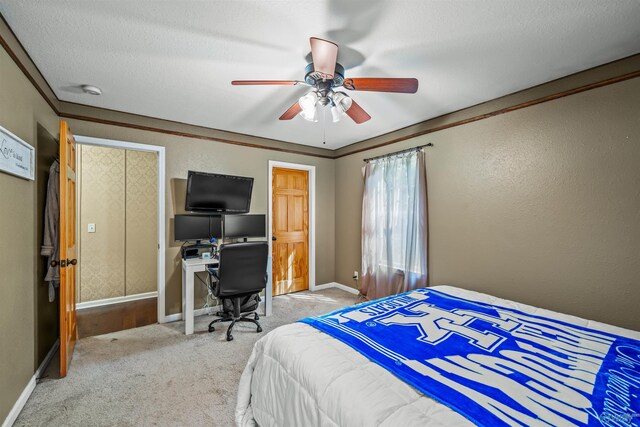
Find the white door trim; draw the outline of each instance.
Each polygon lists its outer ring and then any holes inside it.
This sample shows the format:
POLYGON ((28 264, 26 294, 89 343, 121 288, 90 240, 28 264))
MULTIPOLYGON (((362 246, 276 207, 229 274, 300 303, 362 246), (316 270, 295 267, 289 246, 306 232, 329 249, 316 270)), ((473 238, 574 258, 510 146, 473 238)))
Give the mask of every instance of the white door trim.
MULTIPOLYGON (((315 228, 316 222, 316 166, 269 160, 268 179, 267 186, 268 184, 268 228, 269 256, 272 257, 272 243, 271 238, 273 234, 271 217, 272 213, 272 172, 274 167, 298 170, 304 170, 309 172, 308 188, 309 208, 309 251, 308 255, 309 265, 309 273, 308 282, 310 291, 316 291, 316 285, 315 281, 316 273, 316 238, 315 228)), ((273 283, 272 276, 270 282, 273 283)))
POLYGON ((158 201, 157 199, 158 227, 157 276, 158 283, 157 286, 157 316, 159 324, 167 321, 165 317, 165 300, 166 296, 165 287, 165 256, 166 244, 165 229, 166 229, 165 216, 165 147, 161 146, 152 145, 128 142, 123 141, 76 135, 75 139, 78 144, 87 145, 108 147, 115 148, 158 153, 158 201))

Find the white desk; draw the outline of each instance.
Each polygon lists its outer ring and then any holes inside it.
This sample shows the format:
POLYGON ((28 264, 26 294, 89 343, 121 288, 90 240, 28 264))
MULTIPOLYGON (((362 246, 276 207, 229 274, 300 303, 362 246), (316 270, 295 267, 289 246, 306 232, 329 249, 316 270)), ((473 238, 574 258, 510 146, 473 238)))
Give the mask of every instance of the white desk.
MULTIPOLYGON (((218 261, 213 259, 191 258, 192 259, 182 260, 182 307, 183 319, 185 322, 185 335, 193 334, 194 324, 194 276, 196 272, 205 272, 208 265, 214 266, 218 266, 218 261)), ((269 256, 267 265, 268 281, 265 291, 264 312, 264 316, 270 316, 272 311, 272 296, 271 273, 271 258, 269 256)))

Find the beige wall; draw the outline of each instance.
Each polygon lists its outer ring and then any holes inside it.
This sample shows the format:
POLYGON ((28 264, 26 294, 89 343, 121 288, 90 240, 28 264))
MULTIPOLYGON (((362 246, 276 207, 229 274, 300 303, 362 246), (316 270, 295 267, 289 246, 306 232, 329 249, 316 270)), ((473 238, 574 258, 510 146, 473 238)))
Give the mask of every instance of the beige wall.
MULTIPOLYGON (((35 275, 35 263, 43 261, 36 255, 40 243, 36 234, 36 217, 35 213, 36 189, 35 183, 0 172, 0 192, 3 196, 3 201, 0 205, 0 278, 0 361, 0 419, 4 420, 35 371, 35 290, 40 284, 35 275)), ((0 48, 0 125, 12 132, 33 146, 37 145, 38 124, 42 125, 51 135, 58 135, 58 120, 56 115, 4 50, 0 48)))
POLYGON ((360 269, 360 228, 363 158, 431 142, 435 145, 426 149, 429 208, 430 251, 429 260, 431 285, 447 284, 463 287, 530 304, 639 330, 640 270, 640 79, 636 78, 520 110, 337 159, 336 164, 336 280, 353 286, 352 272, 360 269))
MULTIPOLYGON (((255 178, 251 205, 251 213, 267 213, 268 161, 275 160, 312 165, 316 166, 317 185, 316 202, 317 209, 316 228, 316 282, 320 284, 334 281, 334 238, 335 234, 334 219, 334 160, 276 151, 258 149, 210 141, 95 123, 81 120, 68 119, 70 127, 76 135, 89 136, 162 146, 166 147, 166 222, 165 227, 167 242, 165 250, 166 258, 166 304, 167 314, 177 313, 181 311, 181 268, 179 250, 180 243, 173 240, 173 218, 176 213, 184 213, 185 182, 188 170, 208 171, 234 175, 251 176, 255 178)), ((196 298, 201 298, 203 289, 199 289, 196 298)), ((205 302, 196 300, 196 307, 205 302)))

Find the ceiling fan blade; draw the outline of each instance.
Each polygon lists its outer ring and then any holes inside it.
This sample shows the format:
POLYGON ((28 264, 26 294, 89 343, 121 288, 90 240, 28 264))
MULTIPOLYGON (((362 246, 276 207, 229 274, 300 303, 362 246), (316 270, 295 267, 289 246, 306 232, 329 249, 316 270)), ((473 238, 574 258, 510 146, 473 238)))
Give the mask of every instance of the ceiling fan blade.
POLYGON ((350 78, 344 80, 343 86, 348 90, 364 91, 391 92, 400 93, 416 93, 418 88, 418 80, 414 78, 350 78))
POLYGON ((368 121, 371 117, 362 107, 353 100, 352 99, 351 107, 345 112, 355 123, 360 124, 368 121))
POLYGON ((336 66, 338 50, 338 45, 332 42, 322 39, 311 37, 310 40, 311 51, 314 67, 314 72, 318 73, 322 79, 332 80, 334 76, 336 66))
POLYGON ((283 120, 290 120, 292 119, 298 114, 302 111, 302 109, 297 101, 278 119, 283 120))
POLYGON ((294 85, 299 84, 304 82, 297 81, 279 80, 235 80, 230 83, 233 85, 294 85))

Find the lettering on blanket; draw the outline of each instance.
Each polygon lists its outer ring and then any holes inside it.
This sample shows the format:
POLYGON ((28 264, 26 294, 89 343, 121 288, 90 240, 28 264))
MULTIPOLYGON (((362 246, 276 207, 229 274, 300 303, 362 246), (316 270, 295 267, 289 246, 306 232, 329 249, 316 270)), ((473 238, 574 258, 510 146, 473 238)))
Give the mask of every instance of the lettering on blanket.
POLYGON ((352 346, 414 386, 478 423, 513 425, 636 425, 640 418, 636 416, 640 411, 640 342, 543 317, 530 315, 512 309, 473 302, 428 289, 422 289, 393 297, 341 310, 328 315, 303 320, 352 346))
POLYGON ((640 420, 640 413, 636 411, 635 413, 630 413, 627 408, 631 407, 634 399, 637 407, 640 396, 640 347, 624 345, 616 348, 616 361, 619 365, 619 369, 611 370, 608 372, 607 389, 603 415, 607 420, 607 425, 624 426, 632 425, 632 422, 640 420))

